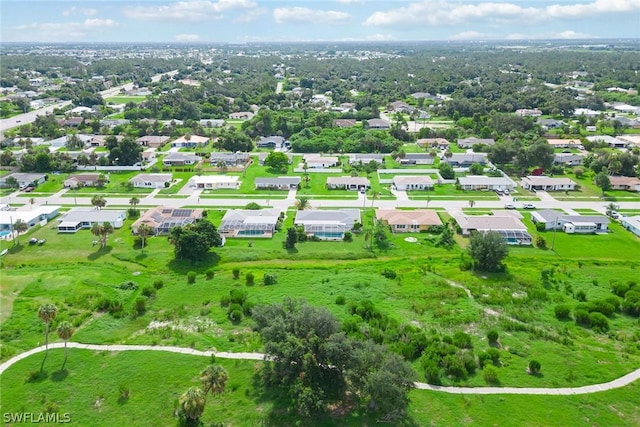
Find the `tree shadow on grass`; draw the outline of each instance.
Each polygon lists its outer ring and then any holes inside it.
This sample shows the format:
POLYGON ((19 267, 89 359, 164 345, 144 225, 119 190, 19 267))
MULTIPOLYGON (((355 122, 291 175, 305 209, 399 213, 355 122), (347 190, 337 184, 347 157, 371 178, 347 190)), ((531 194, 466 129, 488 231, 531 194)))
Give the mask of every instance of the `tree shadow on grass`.
POLYGON ((19 253, 23 250, 25 246, 23 244, 19 244, 19 245, 12 246, 8 251, 8 254, 15 254, 19 253))
POLYGON ((107 246, 105 247, 99 248, 97 251, 87 256, 88 261, 94 261, 105 255, 109 254, 112 250, 112 246, 107 246))
POLYGON ((61 382, 65 380, 68 376, 69 373, 67 369, 60 369, 60 370, 53 372, 51 376, 51 380, 54 382, 61 382))
POLYGON ((30 372, 25 382, 28 383, 38 383, 44 381, 47 377, 48 379, 48 372, 42 369, 41 369, 34 371, 30 372))
POLYGON ((137 255, 136 255, 135 259, 137 260, 135 261, 141 261, 145 260, 148 256, 148 254, 146 253, 141 253, 137 255))
POLYGON ((197 261, 183 260, 172 259, 166 266, 175 273, 180 274, 186 274, 190 271, 203 272, 208 269, 214 267, 218 265, 220 261, 220 257, 217 253, 213 252, 209 252, 204 260, 197 261))

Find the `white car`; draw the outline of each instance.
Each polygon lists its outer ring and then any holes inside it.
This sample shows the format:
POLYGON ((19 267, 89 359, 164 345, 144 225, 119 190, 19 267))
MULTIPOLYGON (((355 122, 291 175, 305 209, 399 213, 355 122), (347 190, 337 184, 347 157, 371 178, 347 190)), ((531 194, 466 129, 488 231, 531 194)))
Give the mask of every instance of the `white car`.
POLYGON ((536 209, 535 205, 532 203, 524 203, 523 206, 524 209, 536 209))
POLYGON ((510 210, 516 209, 516 206, 515 205, 511 203, 506 203, 508 204, 505 204, 504 208, 510 210))

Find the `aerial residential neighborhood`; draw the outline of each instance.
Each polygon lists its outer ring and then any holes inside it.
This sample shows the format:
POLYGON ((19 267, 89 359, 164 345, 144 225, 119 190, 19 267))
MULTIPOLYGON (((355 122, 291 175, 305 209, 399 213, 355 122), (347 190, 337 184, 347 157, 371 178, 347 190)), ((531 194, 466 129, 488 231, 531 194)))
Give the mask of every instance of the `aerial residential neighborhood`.
POLYGON ((581 0, 545 9, 537 4, 418 2, 400 6, 347 1, 301 5, 191 0, 142 4, 43 2, 29 24, 22 1, 3 4, 0 56, 0 376, 3 425, 64 423, 78 426, 391 425, 635 426, 640 424, 640 157, 640 43, 619 28, 592 38, 603 19, 580 31, 524 37, 509 22, 522 13, 548 19, 583 14, 595 10, 633 26, 640 10, 632 1, 606 6, 581 0), (398 23, 418 40, 434 26, 459 24, 460 32, 439 41, 406 41, 391 35, 398 23), (364 40, 345 33, 367 11, 361 28, 377 30, 364 40), (296 28, 293 38, 272 32, 296 28), (485 19, 488 27, 462 26, 485 19))

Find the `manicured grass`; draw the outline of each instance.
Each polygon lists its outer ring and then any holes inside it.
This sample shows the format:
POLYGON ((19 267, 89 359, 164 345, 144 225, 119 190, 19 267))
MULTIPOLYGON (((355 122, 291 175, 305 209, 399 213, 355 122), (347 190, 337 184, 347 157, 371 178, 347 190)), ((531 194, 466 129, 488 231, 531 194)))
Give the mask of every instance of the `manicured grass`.
POLYGON ((104 99, 107 104, 111 103, 116 104, 139 103, 144 102, 147 98, 147 96, 115 96, 111 97, 108 97, 104 99))

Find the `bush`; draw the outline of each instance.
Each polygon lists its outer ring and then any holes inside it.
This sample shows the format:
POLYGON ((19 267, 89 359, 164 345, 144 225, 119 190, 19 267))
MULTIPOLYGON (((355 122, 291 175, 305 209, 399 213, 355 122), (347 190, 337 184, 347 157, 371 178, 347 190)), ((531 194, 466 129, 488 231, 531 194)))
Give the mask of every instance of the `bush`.
POLYGON ((397 275, 395 271, 389 269, 385 269, 381 271, 381 275, 389 279, 395 279, 397 275))
POLYGON ((585 302, 587 301, 587 297, 585 292, 581 290, 577 292, 576 292, 575 296, 578 301, 585 302))
POLYGON ((191 284, 195 283, 196 279, 196 272, 192 271, 191 271, 187 273, 187 283, 191 284))
POLYGON ((223 295, 221 298, 220 302, 221 306, 226 307, 230 305, 231 299, 230 295, 223 295))
POLYGON ((155 296, 157 291, 156 290, 154 287, 150 286, 147 286, 143 288, 141 293, 142 293, 143 296, 150 298, 155 296))
POLYGON ((212 269, 208 269, 205 273, 206 279, 209 280, 213 279, 215 275, 215 271, 212 269))
POLYGON ((263 284, 267 286, 271 285, 275 285, 277 280, 276 276, 272 274, 265 274, 263 278, 263 284))
POLYGON ((609 323, 607 317, 603 314, 598 312, 594 312, 589 314, 590 323, 592 328, 601 332, 607 332, 609 329, 609 323))
POLYGON ((546 226, 545 223, 544 223, 539 222, 535 224, 535 226, 537 231, 544 231, 546 230, 546 226))
POLYGON ((454 333, 453 339, 453 343, 456 347, 469 349, 473 347, 471 340, 471 336, 463 332, 459 331, 458 331, 454 333))
POLYGON ((343 296, 337 296, 335 302, 336 305, 345 305, 346 301, 346 298, 343 296))
POLYGON ((574 316, 576 324, 586 327, 589 327, 591 324, 591 322, 589 314, 586 310, 580 309, 578 309, 574 311, 574 316))
POLYGON ((232 270, 232 274, 234 279, 238 279, 240 275, 240 270, 239 268, 235 268, 232 270))
POLYGON ((486 350, 486 353, 488 357, 495 365, 499 365, 500 363, 500 352, 498 349, 494 348, 490 348, 486 350))
POLYGON ((246 210, 260 210, 261 208, 261 207, 258 203, 254 202, 249 202, 245 207, 246 210))
POLYGON ((120 289, 125 290, 136 290, 138 289, 138 285, 135 282, 131 281, 124 281, 126 282, 122 282, 119 286, 120 289))
POLYGON ((570 310, 569 306, 564 304, 559 304, 561 305, 558 305, 554 308, 555 316, 558 320, 566 320, 570 319, 570 310))
POLYGON ((137 314, 140 314, 146 312, 146 298, 142 297, 137 297, 134 304, 134 309, 137 314))
POLYGON ((250 272, 246 274, 246 285, 253 285, 255 280, 255 277, 253 273, 250 272))
POLYGON ((541 369, 541 363, 536 360, 531 360, 528 365, 529 373, 534 374, 539 374, 541 369))
POLYGON ((353 240, 353 236, 351 232, 347 231, 344 234, 343 241, 348 242, 352 242, 353 240))
POLYGON ((628 284, 620 283, 613 283, 612 286, 612 292, 616 295, 620 297, 624 297, 626 293, 629 289, 629 285, 628 284))
POLYGON ((545 238, 539 235, 537 235, 535 241, 536 246, 542 249, 546 249, 547 247, 547 243, 545 238))
POLYGON ((483 377, 485 381, 489 384, 497 384, 499 383, 498 372, 497 368, 493 366, 489 365, 483 369, 483 377))
POLYGON ((242 308, 240 306, 236 305, 232 305, 229 310, 228 315, 229 319, 233 322, 239 322, 242 320, 243 316, 242 308))
POLYGON ((246 291, 238 289, 234 289, 230 291, 230 302, 241 305, 241 306, 244 305, 247 300, 248 294, 246 291))
POLYGON ((159 279, 153 282, 153 287, 156 289, 161 289, 163 286, 164 285, 163 280, 159 279))
POLYGON ((491 344, 495 344, 498 342, 499 336, 498 332, 495 330, 490 330, 487 334, 487 338, 489 343, 491 344))

